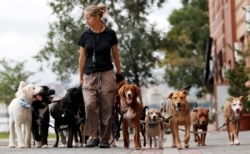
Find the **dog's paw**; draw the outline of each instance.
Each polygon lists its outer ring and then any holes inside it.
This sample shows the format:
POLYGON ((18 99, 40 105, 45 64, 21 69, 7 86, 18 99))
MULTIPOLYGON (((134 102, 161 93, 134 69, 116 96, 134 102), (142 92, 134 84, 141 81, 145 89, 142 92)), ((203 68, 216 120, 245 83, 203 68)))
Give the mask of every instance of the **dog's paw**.
POLYGON ((138 147, 135 147, 134 150, 140 150, 142 148, 138 147))
POLYGON ((26 147, 24 148, 31 148, 31 145, 29 144, 24 146, 26 147))
POLYGON ((35 142, 36 148, 41 148, 42 146, 42 145, 41 141, 37 141, 35 142))
POLYGON ((173 148, 174 148, 178 147, 175 145, 170 146, 173 148))
POLYGON ((185 148, 189 148, 189 144, 185 144, 185 148))
POLYGON ((15 145, 10 144, 8 147, 11 148, 15 148, 15 145))
POLYGON ((231 140, 229 143, 229 145, 233 145, 234 144, 231 140))
POLYGON ((235 140, 234 143, 234 145, 240 145, 240 144, 239 140, 235 140))
POLYGON ((25 145, 21 144, 23 145, 18 145, 18 148, 21 149, 25 148, 25 145))
POLYGON ((78 142, 77 141, 74 145, 74 147, 80 147, 80 143, 78 142))
POLYGON ((177 149, 180 150, 182 149, 182 146, 177 146, 177 149))
POLYGON ((49 145, 45 144, 41 147, 45 149, 49 147, 47 146, 49 145))

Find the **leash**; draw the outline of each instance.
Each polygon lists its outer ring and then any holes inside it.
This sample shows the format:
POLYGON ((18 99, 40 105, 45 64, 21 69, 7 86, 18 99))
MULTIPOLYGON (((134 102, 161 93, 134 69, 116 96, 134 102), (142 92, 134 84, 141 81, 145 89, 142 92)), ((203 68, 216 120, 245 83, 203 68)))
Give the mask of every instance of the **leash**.
MULTIPOLYGON (((118 126, 116 132, 114 132, 114 135, 112 141, 109 143, 112 144, 116 138, 117 142, 118 141, 120 137, 121 124, 123 119, 123 115, 121 112, 121 116, 120 119, 118 123, 118 126)), ((116 110, 117 117, 119 113, 118 109, 114 109, 116 110)))
MULTIPOLYGON (((218 132, 219 130, 220 129, 225 126, 229 124, 233 119, 232 117, 231 119, 224 123, 219 127, 213 130, 201 132, 195 131, 190 131, 190 133, 199 134, 204 134, 214 132, 218 132)), ((179 128, 179 130, 183 131, 187 131, 184 129, 179 128)))
POLYGON ((157 122, 147 122, 143 120, 140 120, 140 123, 145 124, 158 124, 164 122, 168 123, 169 122, 169 118, 170 119, 174 116, 172 115, 167 118, 164 118, 164 119, 157 122))
POLYGON ((32 113, 34 113, 36 117, 37 117, 45 124, 52 128, 55 128, 45 120, 33 110, 32 109, 32 113))

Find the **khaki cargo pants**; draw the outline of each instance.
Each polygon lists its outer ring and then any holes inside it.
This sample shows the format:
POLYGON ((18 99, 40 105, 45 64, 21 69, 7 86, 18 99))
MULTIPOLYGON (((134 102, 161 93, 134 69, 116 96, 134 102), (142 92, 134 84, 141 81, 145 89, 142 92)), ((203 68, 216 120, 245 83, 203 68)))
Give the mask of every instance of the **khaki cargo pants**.
POLYGON ((104 140, 108 141, 110 137, 111 133, 112 123, 112 111, 116 93, 116 88, 115 75, 113 70, 108 70, 110 71, 102 72, 98 72, 88 75, 84 74, 83 93, 83 94, 85 105, 86 118, 84 131, 84 135, 89 136, 95 136, 99 137, 103 140, 104 140))

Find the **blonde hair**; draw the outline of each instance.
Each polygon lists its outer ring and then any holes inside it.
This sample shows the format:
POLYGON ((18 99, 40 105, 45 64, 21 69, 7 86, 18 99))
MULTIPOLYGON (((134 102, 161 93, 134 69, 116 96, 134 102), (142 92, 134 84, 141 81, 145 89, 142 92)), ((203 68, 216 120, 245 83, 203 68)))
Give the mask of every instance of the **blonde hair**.
POLYGON ((107 14, 107 10, 108 10, 106 5, 102 3, 101 3, 97 5, 91 5, 87 7, 86 7, 84 11, 90 12, 90 15, 93 16, 99 16, 103 22, 104 20, 104 14, 107 14))

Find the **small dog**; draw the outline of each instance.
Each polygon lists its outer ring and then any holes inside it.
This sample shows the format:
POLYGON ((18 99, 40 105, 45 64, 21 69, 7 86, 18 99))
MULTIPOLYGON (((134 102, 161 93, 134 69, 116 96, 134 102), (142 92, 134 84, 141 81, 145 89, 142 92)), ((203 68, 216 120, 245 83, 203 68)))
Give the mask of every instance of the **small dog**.
POLYGON ((194 141, 198 143, 196 144, 199 146, 206 146, 205 142, 207 129, 209 120, 209 109, 205 108, 195 108, 191 114, 191 119, 193 130, 193 131, 197 132, 199 128, 200 129, 202 130, 201 135, 197 134, 199 133, 194 133, 194 141))
POLYGON ((129 148, 129 142, 130 144, 129 138, 129 134, 128 130, 129 126, 132 126, 134 129, 134 148, 135 150, 139 150, 141 149, 140 138, 140 118, 142 111, 142 105, 139 100, 140 94, 140 89, 138 86, 134 85, 130 85, 126 84, 127 85, 123 85, 119 90, 119 95, 121 99, 121 111, 123 115, 122 124, 122 130, 123 134, 124 146, 125 148, 129 148))
POLYGON ((162 122, 163 118, 161 114, 161 112, 156 109, 150 109, 147 113, 145 118, 146 126, 146 131, 147 141, 149 144, 149 148, 152 148, 152 137, 154 141, 154 146, 156 149, 157 145, 157 141, 156 137, 158 137, 158 148, 161 149, 162 149, 162 144, 164 136, 165 131, 164 124, 162 122))
POLYGON ((16 93, 16 98, 15 98, 11 101, 8 110, 9 116, 9 130, 10 128, 9 147, 11 148, 15 148, 15 132, 17 138, 18 148, 30 148, 31 146, 31 133, 32 119, 32 115, 31 106, 32 102, 37 101, 35 100, 41 101, 42 97, 40 95, 41 91, 42 93, 42 88, 40 87, 36 87, 32 84, 28 84, 23 81, 21 81, 17 92, 16 93))
POLYGON ((48 135, 50 118, 49 109, 49 105, 52 101, 54 93, 55 95, 55 90, 53 89, 51 89, 47 86, 41 86, 42 90, 41 94, 42 100, 40 101, 34 101, 32 104, 32 134, 35 141, 35 144, 37 148, 43 147, 41 148, 47 148, 48 146, 48 135))
POLYGON ((242 116, 243 104, 243 96, 239 96, 241 97, 231 97, 229 98, 227 103, 225 104, 223 109, 224 115, 224 119, 225 123, 228 123, 230 120, 230 122, 227 126, 228 135, 229 145, 234 145, 232 144, 239 145, 240 143, 238 137, 239 130, 240 126, 240 121, 242 116), (232 130, 232 134, 230 134, 229 125, 231 125, 232 130))
POLYGON ((191 121, 190 112, 190 107, 188 102, 186 98, 188 94, 188 91, 186 90, 180 90, 182 91, 178 91, 170 93, 167 98, 170 99, 170 102, 168 106, 167 107, 167 111, 168 115, 173 116, 169 121, 170 128, 172 133, 173 140, 172 143, 172 147, 177 147, 178 150, 182 149, 181 141, 180 140, 178 127, 180 126, 184 126, 185 128, 185 139, 184 137, 185 148, 189 148, 190 130, 191 121))
POLYGON ((67 146, 69 148, 73 147, 72 143, 73 141, 73 137, 75 137, 75 141, 77 145, 78 143, 78 137, 77 133, 79 134, 80 138, 81 146, 83 146, 83 140, 80 129, 81 124, 83 124, 85 119, 85 110, 83 98, 82 89, 80 85, 79 87, 75 87, 71 88, 68 89, 66 95, 61 99, 53 101, 49 108, 51 116, 54 118, 54 128, 56 135, 56 141, 53 147, 58 147, 58 143, 59 137, 58 133, 60 133, 61 139, 63 144, 66 144, 66 138, 64 134, 63 135, 63 130, 68 133, 67 146))

